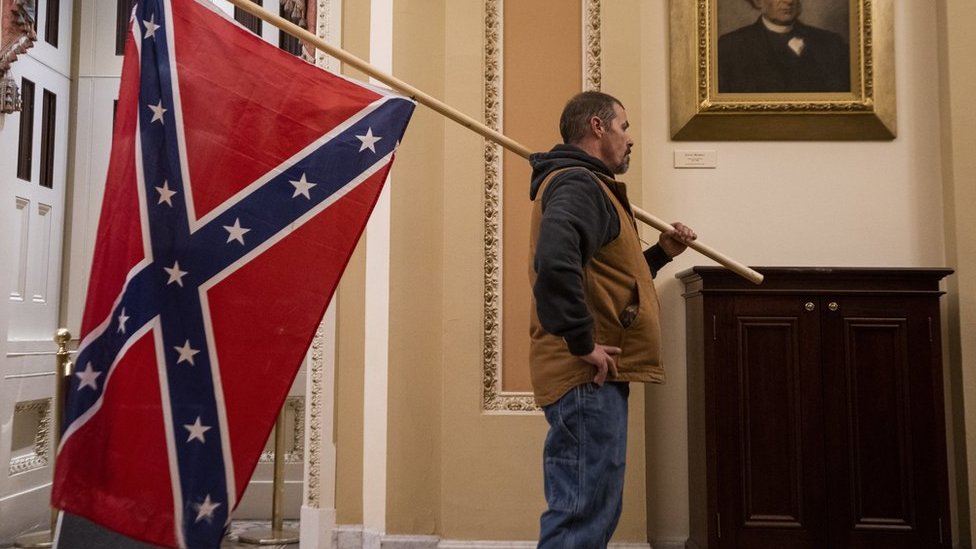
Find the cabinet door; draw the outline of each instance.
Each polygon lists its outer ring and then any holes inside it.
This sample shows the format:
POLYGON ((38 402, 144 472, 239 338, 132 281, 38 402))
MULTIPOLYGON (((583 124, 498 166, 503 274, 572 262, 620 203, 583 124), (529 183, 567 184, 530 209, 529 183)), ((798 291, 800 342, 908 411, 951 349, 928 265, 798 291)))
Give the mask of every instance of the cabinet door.
POLYGON ((940 347, 938 335, 939 317, 937 298, 847 297, 823 300, 824 415, 828 429, 826 433, 830 547, 851 548, 921 549, 942 547, 942 533, 948 531, 945 497, 946 483, 940 347))
POLYGON ((733 297, 727 303, 732 310, 718 309, 715 342, 717 437, 719 481, 718 541, 721 548, 775 549, 790 548, 822 548, 826 546, 825 468, 823 458, 824 425, 821 410, 822 394, 819 311, 817 305, 799 297, 781 296, 733 297))

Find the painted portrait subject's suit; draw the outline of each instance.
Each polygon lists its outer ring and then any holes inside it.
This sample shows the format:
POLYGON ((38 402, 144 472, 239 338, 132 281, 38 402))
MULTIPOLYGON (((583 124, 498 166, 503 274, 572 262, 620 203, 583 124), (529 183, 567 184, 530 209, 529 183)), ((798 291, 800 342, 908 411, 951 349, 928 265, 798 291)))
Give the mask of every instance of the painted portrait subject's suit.
POLYGON ((795 21, 791 32, 779 33, 768 29, 760 17, 755 23, 722 35, 718 43, 718 93, 850 92, 850 66, 848 46, 840 35, 795 21))

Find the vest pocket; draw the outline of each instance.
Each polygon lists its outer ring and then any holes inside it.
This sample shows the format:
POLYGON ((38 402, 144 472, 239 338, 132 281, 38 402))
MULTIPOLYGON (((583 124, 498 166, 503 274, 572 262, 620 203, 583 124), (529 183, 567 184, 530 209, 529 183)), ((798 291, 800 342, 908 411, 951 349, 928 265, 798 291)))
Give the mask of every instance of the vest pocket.
POLYGON ((618 314, 618 320, 623 328, 626 329, 630 327, 636 319, 640 311, 640 293, 639 286, 635 280, 631 287, 631 293, 630 300, 618 314))
POLYGON ((633 367, 642 368, 647 365, 659 364, 660 358, 660 339, 658 321, 658 304, 654 290, 645 287, 638 281, 634 283, 632 301, 622 309, 629 315, 631 308, 634 316, 627 325, 623 325, 623 318, 620 341, 620 346, 625 356, 618 365, 618 370, 622 367, 629 372, 633 367))

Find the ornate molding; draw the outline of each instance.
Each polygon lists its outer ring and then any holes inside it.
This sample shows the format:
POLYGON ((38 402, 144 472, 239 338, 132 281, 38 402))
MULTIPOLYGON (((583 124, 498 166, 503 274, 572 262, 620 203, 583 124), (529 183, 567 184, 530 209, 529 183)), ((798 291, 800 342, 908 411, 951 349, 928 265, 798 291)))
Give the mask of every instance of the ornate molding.
MULTIPOLYGON (((290 412, 290 415, 294 417, 294 428, 286 436, 286 447, 289 437, 291 441, 291 450, 285 452, 284 457, 284 463, 300 463, 304 460, 305 448, 305 397, 300 395, 293 395, 287 397, 283 406, 283 411, 290 412)), ((264 450, 259 458, 259 462, 266 463, 270 463, 274 461, 274 450, 264 450)))
POLYGON ((35 436, 33 448, 30 453, 10 459, 8 471, 10 475, 20 474, 45 467, 49 462, 49 442, 52 420, 51 405, 53 400, 49 398, 15 403, 13 421, 16 422, 18 415, 31 413, 41 416, 35 436))
MULTIPOLYGON (((318 509, 321 505, 321 494, 323 457, 321 453, 323 432, 322 427, 324 412, 324 389, 332 390, 331 384, 326 388, 324 379, 325 363, 324 357, 326 342, 325 321, 319 324, 313 339, 310 352, 308 386, 308 446, 305 466, 307 473, 305 488, 305 501, 307 506, 318 509)), ((313 31, 315 35, 329 41, 333 39, 333 33, 336 28, 337 11, 334 5, 335 0, 317 0, 315 6, 313 31)), ((338 61, 315 48, 314 62, 317 66, 338 73, 340 69, 338 61)))
MULTIPOLYGON (((318 0, 316 4, 315 15, 315 25, 312 31, 316 36, 322 38, 328 42, 332 39, 333 27, 335 23, 335 16, 333 4, 333 0, 318 0)), ((337 60, 317 49, 314 49, 314 63, 318 66, 336 73, 340 72, 340 66, 337 60)))
POLYGON ((602 47, 601 24, 601 0, 585 0, 585 8, 583 26, 583 42, 585 46, 584 79, 584 89, 588 91, 600 91, 602 84, 602 67, 601 63, 602 47))
MULTIPOLYGON (((515 413, 538 412, 531 393, 503 392, 501 385, 501 279, 502 257, 501 226, 501 185, 502 161, 501 146, 485 139, 484 158, 484 236, 483 345, 482 364, 483 368, 482 409, 486 412, 511 412, 515 413)), ((503 26, 502 22, 503 0, 485 0, 484 29, 484 122, 489 127, 501 131, 503 100, 501 91, 502 73, 503 26)), ((583 32, 585 51, 583 57, 584 89, 597 91, 601 85, 601 35, 600 0, 582 0, 584 13, 583 32)))
POLYGON ((306 484, 306 503, 310 508, 320 508, 321 473, 322 459, 321 454, 323 395, 323 383, 325 332, 324 323, 320 323, 312 342, 311 351, 309 389, 310 398, 309 407, 308 453, 305 465, 308 473, 306 484))

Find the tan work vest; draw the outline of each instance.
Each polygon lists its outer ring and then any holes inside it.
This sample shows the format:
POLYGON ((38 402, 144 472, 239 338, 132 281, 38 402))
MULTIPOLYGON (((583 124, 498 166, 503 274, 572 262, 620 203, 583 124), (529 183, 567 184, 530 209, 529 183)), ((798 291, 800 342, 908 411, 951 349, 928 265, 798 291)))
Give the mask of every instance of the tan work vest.
MULTIPOLYGON (((619 236, 599 250, 583 269, 585 296, 590 313, 594 319, 594 341, 599 344, 621 347, 622 351, 616 358, 618 376, 607 380, 664 383, 665 375, 660 356, 661 342, 658 298, 654 287, 650 270, 643 255, 641 242, 626 197, 626 185, 611 178, 587 170, 590 174, 599 178, 604 192, 616 209, 620 224, 619 236)), ((575 386, 591 382, 596 373, 596 367, 571 354, 563 338, 546 332, 540 325, 533 296, 530 325, 530 371, 536 404, 543 406, 553 403, 575 386)), ((529 271, 531 286, 535 284, 534 256, 542 217, 542 196, 556 175, 567 169, 560 169, 548 175, 537 192, 532 214, 529 271)))

